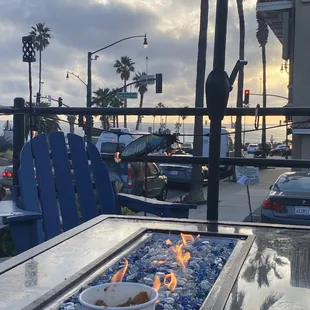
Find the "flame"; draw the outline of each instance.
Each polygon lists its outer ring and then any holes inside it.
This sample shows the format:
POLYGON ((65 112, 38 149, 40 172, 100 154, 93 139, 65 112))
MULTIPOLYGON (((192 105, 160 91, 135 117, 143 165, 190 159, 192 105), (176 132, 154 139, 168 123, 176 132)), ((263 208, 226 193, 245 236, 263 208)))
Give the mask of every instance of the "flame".
POLYGON ((189 234, 185 234, 181 233, 180 236, 181 234, 182 240, 184 245, 187 245, 189 241, 190 242, 194 242, 194 239, 193 235, 189 234))
POLYGON ((154 280, 153 287, 154 290, 158 291, 161 285, 161 282, 159 276, 156 275, 154 280))
POLYGON ((177 285, 177 279, 174 273, 170 273, 172 274, 167 274, 164 279, 164 285, 172 292, 174 291, 177 285))
POLYGON ((184 244, 180 244, 182 245, 176 245, 176 246, 171 248, 173 252, 174 252, 176 256, 176 260, 179 266, 184 269, 186 268, 186 264, 191 257, 191 256, 190 252, 187 252, 183 253, 183 248, 184 244))
POLYGON ((167 262, 164 260, 155 260, 151 262, 154 264, 164 264, 167 262))
POLYGON ((167 239, 166 241, 166 245, 172 245, 172 243, 170 239, 167 239))
POLYGON ((111 282, 122 282, 123 279, 127 270, 128 266, 128 261, 129 260, 125 259, 124 267, 119 270, 115 273, 111 279, 111 282))

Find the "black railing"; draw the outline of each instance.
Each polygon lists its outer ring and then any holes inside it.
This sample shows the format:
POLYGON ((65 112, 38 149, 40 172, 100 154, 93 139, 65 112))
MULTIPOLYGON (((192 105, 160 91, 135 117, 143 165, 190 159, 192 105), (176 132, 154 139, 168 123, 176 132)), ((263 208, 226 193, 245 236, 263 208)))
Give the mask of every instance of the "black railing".
MULTIPOLYGON (((18 183, 17 172, 19 165, 19 156, 24 143, 24 114, 28 114, 32 116, 55 115, 126 115, 175 116, 184 115, 188 116, 203 115, 208 116, 208 108, 95 108, 67 107, 25 107, 25 101, 21 98, 15 98, 13 107, 0 107, 0 114, 10 114, 14 115, 14 130, 13 153, 14 185, 18 183)), ((281 167, 298 168, 310 168, 310 160, 291 160, 243 158, 220 158, 220 165, 235 166, 281 167)), ((285 107, 281 108, 228 108, 224 111, 226 116, 255 116, 256 118, 260 116, 310 116, 310 108, 300 108, 285 107)), ((184 158, 180 157, 154 156, 145 156, 143 157, 126 157, 126 162, 150 162, 167 163, 208 164, 210 159, 196 156, 184 158)), ((104 156, 104 160, 114 160, 114 156, 104 156)), ((309 120, 295 122, 297 123, 308 122, 309 120)))
MULTIPOLYGON (((76 115, 80 114, 85 115, 133 115, 156 116, 176 116, 183 115, 190 116, 201 115, 208 116, 209 114, 207 108, 101 108, 95 107, 91 108, 73 107, 64 108, 62 107, 41 107, 31 108, 29 107, 19 108, 13 107, 0 107, 0 114, 21 114, 46 115, 50 114, 67 115, 76 115)), ((258 110, 255 108, 227 108, 225 112, 225 116, 254 116, 258 113, 259 116, 310 116, 310 108, 275 107, 273 108, 259 108, 258 110)))

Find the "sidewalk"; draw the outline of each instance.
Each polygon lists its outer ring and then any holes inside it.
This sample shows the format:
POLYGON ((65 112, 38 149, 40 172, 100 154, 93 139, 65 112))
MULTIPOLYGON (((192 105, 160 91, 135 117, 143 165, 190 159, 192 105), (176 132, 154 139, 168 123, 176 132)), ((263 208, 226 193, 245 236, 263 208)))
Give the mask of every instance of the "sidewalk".
MULTIPOLYGON (((246 186, 228 180, 224 180, 220 182, 219 221, 235 221, 242 222, 250 215, 246 186)), ((252 211, 256 217, 259 212, 259 208, 267 195, 270 187, 280 174, 291 170, 286 168, 277 168, 273 169, 268 169, 260 170, 260 184, 250 186, 250 192, 252 208, 252 211)), ((206 219, 207 209, 207 205, 198 206, 198 210, 190 210, 190 218, 203 220, 206 219)), ((205 196, 207 199, 207 188, 205 188, 205 196)))

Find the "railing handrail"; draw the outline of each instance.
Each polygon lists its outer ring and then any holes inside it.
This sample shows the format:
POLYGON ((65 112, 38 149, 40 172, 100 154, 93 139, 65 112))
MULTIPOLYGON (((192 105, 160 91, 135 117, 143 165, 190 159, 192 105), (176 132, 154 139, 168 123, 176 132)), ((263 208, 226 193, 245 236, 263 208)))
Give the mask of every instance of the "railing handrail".
MULTIPOLYGON (((264 166, 272 167, 295 168, 310 168, 310 160, 304 160, 282 159, 272 159, 250 158, 225 157, 220 159, 220 164, 230 166, 249 166, 266 167, 264 166)), ((146 162, 182 164, 198 164, 203 165, 209 163, 209 159, 206 157, 192 156, 194 157, 183 156, 143 156, 139 157, 133 156, 129 156, 123 159, 124 162, 146 162)), ((110 161, 114 160, 114 155, 102 155, 102 159, 105 160, 110 161)))
MULTIPOLYGON (((28 114, 32 109, 32 114, 43 115, 53 114, 64 115, 76 115, 80 114, 85 115, 137 115, 160 116, 175 116, 184 115, 188 116, 203 115, 207 116, 209 114, 207 108, 100 108, 96 107, 92 108, 76 107, 38 107, 34 108, 26 107, 22 108, 6 107, 0 107, 0 114, 28 114)), ((302 107, 298 107, 294 108, 290 107, 278 107, 274 108, 259 108, 258 113, 261 116, 310 116, 310 108, 302 107)), ((225 112, 225 116, 256 116, 256 108, 227 108, 225 112)))

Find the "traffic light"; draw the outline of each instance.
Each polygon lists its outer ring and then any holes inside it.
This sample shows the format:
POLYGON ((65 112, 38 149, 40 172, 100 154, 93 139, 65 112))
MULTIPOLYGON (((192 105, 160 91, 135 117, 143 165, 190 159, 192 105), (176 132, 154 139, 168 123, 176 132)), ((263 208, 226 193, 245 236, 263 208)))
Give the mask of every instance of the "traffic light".
POLYGON ((156 93, 162 93, 162 89, 163 85, 162 87, 163 79, 162 74, 156 74, 156 93))
POLYGON ((94 117, 92 115, 92 119, 91 126, 94 127, 94 117))
POLYGON ((84 116, 80 115, 78 117, 78 126, 80 127, 84 127, 84 116))
POLYGON ((62 100, 64 100, 60 97, 58 97, 58 106, 61 107, 62 107, 63 103, 62 100))
POLYGON ((249 102, 250 90, 245 90, 244 93, 244 104, 249 104, 249 102))

